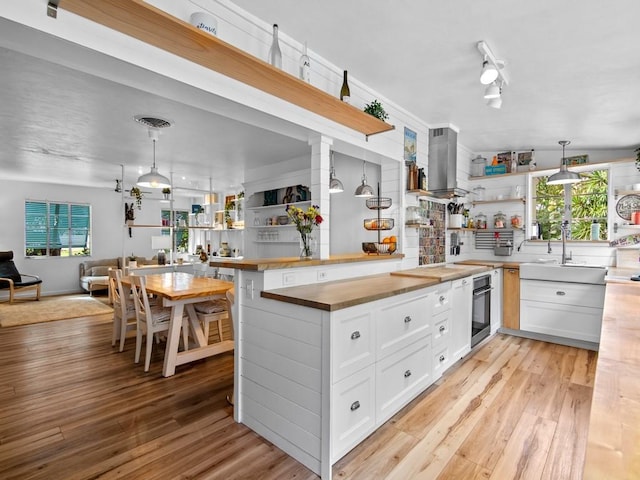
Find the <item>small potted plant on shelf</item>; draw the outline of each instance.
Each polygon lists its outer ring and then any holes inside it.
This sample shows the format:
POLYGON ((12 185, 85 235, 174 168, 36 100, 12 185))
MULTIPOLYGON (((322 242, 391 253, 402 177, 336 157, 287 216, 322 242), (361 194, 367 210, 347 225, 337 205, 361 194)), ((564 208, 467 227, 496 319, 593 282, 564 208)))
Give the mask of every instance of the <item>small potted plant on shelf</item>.
POLYGON ((235 202, 233 201, 229 201, 225 204, 224 213, 224 217, 227 227, 227 229, 232 229, 233 227, 233 221, 231 217, 231 211, 236 209, 235 208, 235 202))
POLYGON ((130 188, 130 197, 135 198, 136 206, 140 211, 141 207, 143 195, 141 191, 138 187, 134 186, 130 188))
POLYGON ((365 105, 364 112, 369 114, 383 121, 385 121, 388 117, 388 116, 381 103, 377 99, 368 104, 365 105))
POLYGON ((166 187, 162 189, 162 193, 165 200, 168 200, 170 196, 171 192, 171 189, 166 187))
POLYGON ((133 253, 129 256, 128 257, 128 264, 129 268, 136 268, 137 266, 137 261, 136 257, 133 253))

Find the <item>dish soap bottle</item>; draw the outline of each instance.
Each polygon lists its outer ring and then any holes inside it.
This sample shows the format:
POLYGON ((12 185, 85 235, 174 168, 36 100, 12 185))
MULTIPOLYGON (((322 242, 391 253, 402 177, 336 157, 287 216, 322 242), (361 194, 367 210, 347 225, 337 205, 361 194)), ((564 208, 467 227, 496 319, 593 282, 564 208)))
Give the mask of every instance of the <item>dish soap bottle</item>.
POLYGON ((593 221, 591 225, 591 241, 595 241, 599 240, 600 234, 600 225, 595 218, 593 221))

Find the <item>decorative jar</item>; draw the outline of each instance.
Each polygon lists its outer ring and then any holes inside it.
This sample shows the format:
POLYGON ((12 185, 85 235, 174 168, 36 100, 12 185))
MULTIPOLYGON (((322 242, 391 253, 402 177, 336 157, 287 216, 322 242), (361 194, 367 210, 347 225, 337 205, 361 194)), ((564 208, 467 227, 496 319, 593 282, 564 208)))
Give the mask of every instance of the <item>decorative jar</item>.
POLYGON ((475 228, 478 229, 486 229, 487 227, 487 217, 483 213, 479 213, 475 218, 475 228))
POLYGON ((494 216, 494 228, 505 228, 506 217, 503 213, 499 211, 494 216))

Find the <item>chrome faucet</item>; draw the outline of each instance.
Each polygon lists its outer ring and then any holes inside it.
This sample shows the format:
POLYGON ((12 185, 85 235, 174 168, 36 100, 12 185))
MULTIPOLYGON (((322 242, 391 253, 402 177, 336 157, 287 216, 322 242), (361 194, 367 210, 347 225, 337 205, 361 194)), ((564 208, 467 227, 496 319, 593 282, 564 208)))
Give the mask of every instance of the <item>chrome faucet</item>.
POLYGON ((572 259, 571 256, 571 252, 568 256, 566 253, 566 242, 567 234, 569 227, 569 222, 565 219, 561 224, 562 251, 561 264, 565 264, 572 259))
POLYGON ((552 251, 550 235, 549 234, 548 241, 548 246, 547 253, 550 254, 552 253, 552 251))

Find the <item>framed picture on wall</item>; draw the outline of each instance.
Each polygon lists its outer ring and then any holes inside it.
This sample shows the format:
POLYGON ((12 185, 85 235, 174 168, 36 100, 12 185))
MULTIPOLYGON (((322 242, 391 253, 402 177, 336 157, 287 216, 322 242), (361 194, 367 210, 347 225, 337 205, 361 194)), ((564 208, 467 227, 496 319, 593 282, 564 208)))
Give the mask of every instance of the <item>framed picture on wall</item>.
POLYGON ((404 127, 404 155, 405 165, 415 164, 417 160, 417 133, 413 131, 406 127, 404 127))

